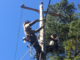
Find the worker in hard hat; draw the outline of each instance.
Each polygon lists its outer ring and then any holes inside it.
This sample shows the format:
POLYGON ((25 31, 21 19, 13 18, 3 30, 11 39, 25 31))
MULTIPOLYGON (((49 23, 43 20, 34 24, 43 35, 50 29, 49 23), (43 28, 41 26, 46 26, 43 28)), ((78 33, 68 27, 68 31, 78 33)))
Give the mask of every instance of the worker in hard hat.
POLYGON ((49 44, 50 45, 47 45, 46 53, 47 52, 48 53, 49 52, 53 52, 53 50, 57 51, 58 49, 58 41, 57 34, 52 34, 54 35, 50 35, 52 36, 48 38, 51 40, 49 44))
POLYGON ((24 43, 26 41, 27 41, 31 43, 32 46, 33 44, 33 48, 34 47, 36 51, 36 55, 38 59, 40 58, 38 58, 41 51, 41 48, 35 35, 35 33, 39 32, 43 27, 43 26, 36 30, 32 30, 31 27, 31 26, 37 22, 41 21, 37 19, 38 20, 32 21, 34 22, 26 21, 24 22, 23 25, 24 30, 26 37, 23 38, 24 43))

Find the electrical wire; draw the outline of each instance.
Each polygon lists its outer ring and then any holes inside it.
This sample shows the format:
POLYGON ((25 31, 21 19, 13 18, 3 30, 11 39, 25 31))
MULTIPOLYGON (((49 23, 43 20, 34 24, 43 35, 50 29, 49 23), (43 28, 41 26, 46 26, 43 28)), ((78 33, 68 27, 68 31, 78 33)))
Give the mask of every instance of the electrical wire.
POLYGON ((47 11, 45 17, 45 19, 48 13, 49 7, 51 0, 49 0, 47 11))
POLYGON ((16 48, 14 60, 16 60, 17 49, 18 45, 19 35, 21 23, 22 15, 23 10, 22 8, 20 20, 19 28, 17 40, 16 48))

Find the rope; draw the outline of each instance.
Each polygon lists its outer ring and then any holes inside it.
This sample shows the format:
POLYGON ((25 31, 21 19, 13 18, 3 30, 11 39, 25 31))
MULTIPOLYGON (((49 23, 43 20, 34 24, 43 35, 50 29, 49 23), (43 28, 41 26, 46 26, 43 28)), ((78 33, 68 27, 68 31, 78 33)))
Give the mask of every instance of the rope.
POLYGON ((32 46, 30 48, 20 60, 22 60, 27 54, 30 50, 31 50, 32 46))
POLYGON ((22 16, 23 9, 22 8, 20 20, 19 28, 17 40, 16 48, 14 60, 16 60, 16 56, 18 44, 19 36, 20 28, 22 16))
POLYGON ((30 48, 20 60, 22 60, 27 54, 31 49, 37 40, 36 40, 32 46, 30 48))

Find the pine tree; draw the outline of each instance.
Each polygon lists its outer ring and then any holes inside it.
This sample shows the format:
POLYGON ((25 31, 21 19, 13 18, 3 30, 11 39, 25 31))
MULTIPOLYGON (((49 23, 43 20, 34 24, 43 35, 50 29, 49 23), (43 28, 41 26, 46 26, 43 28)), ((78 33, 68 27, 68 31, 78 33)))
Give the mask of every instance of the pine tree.
MULTIPOLYGON (((54 13, 59 13, 62 15, 59 17, 49 15, 46 17, 46 21, 45 34, 46 38, 45 36, 47 44, 49 43, 49 41, 48 36, 49 38, 51 34, 52 35, 54 33, 56 33, 58 35, 59 39, 59 48, 57 52, 57 53, 55 51, 52 53, 47 54, 47 59, 50 58, 50 60, 53 60, 54 57, 55 60, 59 60, 59 59, 63 60, 65 58, 66 60, 67 56, 69 58, 71 59, 76 57, 74 57, 70 58, 71 56, 69 53, 68 55, 66 51, 67 51, 66 47, 67 49, 69 46, 68 53, 73 50, 70 49, 74 49, 74 46, 75 44, 71 42, 76 41, 78 40, 75 38, 80 37, 80 34, 79 29, 80 29, 79 25, 80 23, 78 23, 79 21, 79 16, 78 18, 75 12, 76 9, 73 2, 72 3, 68 3, 68 1, 67 0, 63 0, 59 3, 57 3, 49 6, 49 12, 54 13), (61 53, 63 56, 60 56, 61 53), (68 44, 71 43, 70 45, 68 44), (55 55, 56 53, 57 55, 55 55)), ((79 48, 78 49, 79 46, 79 43, 75 43, 78 44, 78 46, 78 47, 76 45, 76 47, 78 50, 79 48)), ((73 55, 74 56, 76 53, 73 54, 73 55)))

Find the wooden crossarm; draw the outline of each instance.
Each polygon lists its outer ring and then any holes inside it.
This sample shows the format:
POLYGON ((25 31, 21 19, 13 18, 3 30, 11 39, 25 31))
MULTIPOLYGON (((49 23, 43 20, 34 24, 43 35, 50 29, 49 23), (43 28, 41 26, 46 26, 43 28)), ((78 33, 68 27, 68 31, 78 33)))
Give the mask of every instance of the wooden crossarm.
MULTIPOLYGON (((40 12, 40 10, 28 7, 25 7, 23 3, 21 6, 21 8, 32 10, 38 12, 40 12)), ((60 14, 48 13, 49 14, 55 16, 62 16, 60 14)), ((45 13, 46 15, 46 11, 42 11, 45 13)))
POLYGON ((40 10, 28 7, 25 7, 23 3, 21 6, 21 8, 32 10, 38 12, 40 12, 40 10))

